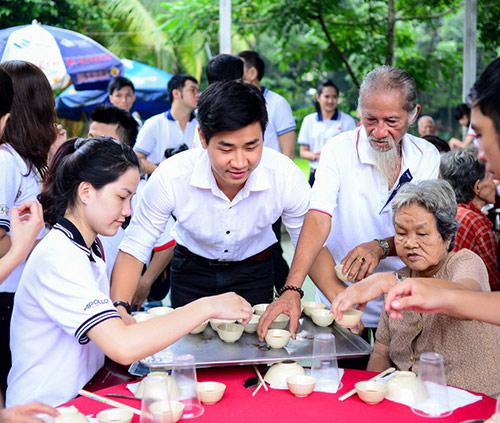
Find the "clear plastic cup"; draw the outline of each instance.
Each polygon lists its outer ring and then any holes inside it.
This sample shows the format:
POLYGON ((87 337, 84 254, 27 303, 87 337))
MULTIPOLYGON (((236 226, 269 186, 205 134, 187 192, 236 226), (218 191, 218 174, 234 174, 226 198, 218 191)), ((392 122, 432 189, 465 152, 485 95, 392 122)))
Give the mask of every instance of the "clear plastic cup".
POLYGON ((335 341, 334 335, 330 333, 323 333, 319 334, 316 334, 314 338, 312 363, 311 370, 311 375, 317 379, 315 391, 319 391, 335 393, 342 388, 338 366, 335 341))
POLYGON ((140 423, 173 423, 171 410, 167 378, 157 375, 146 377, 143 381, 143 389, 141 409, 140 423), (164 408, 161 414, 155 411, 155 407, 157 408, 159 404, 164 404, 164 408))
POLYGON ((200 416, 204 413, 204 409, 200 402, 197 389, 197 380, 194 356, 190 354, 175 355, 172 364, 172 376, 179 388, 180 395, 175 398, 173 397, 170 399, 179 401, 184 404, 183 419, 188 419, 200 416))
POLYGON ((444 360, 442 354, 431 352, 427 352, 420 355, 418 381, 417 389, 415 397, 415 401, 412 407, 412 411, 416 414, 425 417, 442 417, 450 415, 452 411, 450 408, 444 368, 444 360))

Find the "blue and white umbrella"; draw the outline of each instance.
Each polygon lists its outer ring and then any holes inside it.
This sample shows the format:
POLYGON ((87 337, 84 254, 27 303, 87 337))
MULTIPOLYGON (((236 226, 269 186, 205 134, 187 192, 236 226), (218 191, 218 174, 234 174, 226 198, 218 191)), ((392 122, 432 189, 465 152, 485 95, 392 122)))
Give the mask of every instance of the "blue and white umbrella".
POLYGON ((0 62, 11 60, 23 60, 33 63, 42 69, 53 88, 62 88, 68 85, 70 77, 77 90, 106 88, 111 78, 123 74, 123 66, 120 59, 92 39, 79 33, 55 27, 38 24, 35 20, 31 25, 18 26, 0 30, 0 62))
MULTIPOLYGON (((137 111, 143 119, 162 112, 168 109, 169 105, 167 97, 167 85, 172 77, 170 73, 154 67, 135 61, 127 59, 121 59, 124 67, 124 76, 130 79, 133 83, 135 87, 136 100, 131 111, 137 111)), ((109 96, 107 90, 95 90, 77 91, 72 84, 56 98, 56 110, 59 117, 74 120, 81 120, 81 113, 89 113, 98 104, 109 102, 109 96)))

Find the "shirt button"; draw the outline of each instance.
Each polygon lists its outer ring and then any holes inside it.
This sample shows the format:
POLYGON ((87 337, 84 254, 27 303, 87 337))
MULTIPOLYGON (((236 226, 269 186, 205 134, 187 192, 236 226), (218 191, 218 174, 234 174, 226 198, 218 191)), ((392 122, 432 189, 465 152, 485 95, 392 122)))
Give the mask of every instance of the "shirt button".
POLYGON ((421 331, 423 326, 422 323, 423 322, 419 322, 417 326, 418 330, 421 331))
POLYGON ((224 250, 224 253, 227 253, 228 251, 229 250, 224 250))
POLYGON ((410 358, 411 362, 415 362, 415 357, 413 353, 410 355, 410 358))
POLYGON ((227 232, 226 230, 226 234, 230 234, 230 233, 229 229, 227 232))

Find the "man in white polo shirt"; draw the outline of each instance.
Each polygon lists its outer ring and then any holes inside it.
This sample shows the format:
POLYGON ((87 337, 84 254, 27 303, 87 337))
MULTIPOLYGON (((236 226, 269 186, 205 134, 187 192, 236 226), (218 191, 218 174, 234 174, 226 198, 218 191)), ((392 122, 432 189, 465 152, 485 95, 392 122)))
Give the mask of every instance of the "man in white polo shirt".
POLYGON ((339 89, 332 80, 325 80, 318 86, 315 105, 316 112, 305 116, 302 123, 298 139, 300 146, 300 157, 309 160, 310 172, 309 182, 312 187, 315 179, 315 175, 322 149, 325 144, 328 140, 341 133, 356 128, 356 123, 352 117, 342 112, 338 108, 339 89))
POLYGON ((199 91, 197 80, 193 76, 185 74, 179 74, 172 77, 168 84, 168 92, 171 108, 166 112, 153 116, 145 122, 138 135, 134 150, 140 159, 144 172, 149 175, 157 168, 158 164, 167 158, 166 149, 174 150, 185 144, 186 149, 192 147, 196 124, 194 112, 198 105, 199 91))
MULTIPOLYGON (((234 81, 227 81, 211 84, 200 98, 198 113, 200 138, 203 147, 182 152, 162 163, 146 184, 141 202, 127 229, 112 273, 112 298, 123 303, 130 302, 133 298, 143 265, 152 247, 161 234, 169 217, 173 214, 177 219, 172 231, 176 244, 171 265, 171 295, 173 307, 177 307, 213 293, 234 291, 253 304, 272 301, 274 279, 271 246, 277 241, 271 226, 280 216, 295 245, 305 215, 309 206, 310 189, 302 171, 287 157, 263 146, 263 134, 267 120, 265 100, 255 87, 234 81)), ((125 306, 117 308, 124 317, 125 306)))
POLYGON ((264 62, 257 52, 248 50, 237 53, 244 63, 244 68, 243 81, 257 87, 262 93, 266 101, 268 116, 268 125, 264 134, 264 146, 268 147, 281 152, 289 157, 293 160, 294 156, 296 133, 296 124, 289 104, 285 98, 261 85, 260 82, 264 76, 265 66, 264 62))
MULTIPOLYGON (((415 83, 409 74, 403 70, 383 65, 375 69, 366 76, 360 88, 358 106, 363 126, 351 131, 342 133, 328 142, 323 149, 312 193, 310 208, 305 220, 286 286, 301 287, 306 275, 312 267, 324 277, 314 280, 321 291, 319 296, 322 301, 329 305, 337 294, 345 289, 345 285, 336 277, 334 270, 335 263, 341 263, 350 280, 360 280, 374 272, 393 272, 405 265, 395 256, 393 240, 394 232, 390 202, 403 183, 438 178, 439 153, 430 143, 406 133, 408 128, 415 120, 421 107, 417 104, 415 83), (326 240, 328 249, 323 247, 326 240)), ((265 336, 271 319, 281 311, 291 315, 290 329, 295 333, 300 312, 300 303, 297 293, 290 288, 272 305, 260 321, 259 336, 265 336)), ((377 328, 383 298, 369 302, 364 311, 363 322, 366 328, 377 328)))

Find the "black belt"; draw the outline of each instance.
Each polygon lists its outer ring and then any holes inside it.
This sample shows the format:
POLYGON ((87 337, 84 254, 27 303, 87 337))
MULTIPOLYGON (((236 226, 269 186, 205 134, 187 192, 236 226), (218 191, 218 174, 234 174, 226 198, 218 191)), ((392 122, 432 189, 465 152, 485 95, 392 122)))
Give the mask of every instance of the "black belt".
POLYGON ((264 250, 258 253, 243 260, 239 261, 223 261, 215 259, 208 259, 193 253, 185 247, 181 245, 177 244, 175 248, 184 253, 193 257, 209 266, 227 266, 236 265, 245 262, 254 262, 270 260, 272 258, 273 254, 270 248, 264 250))

